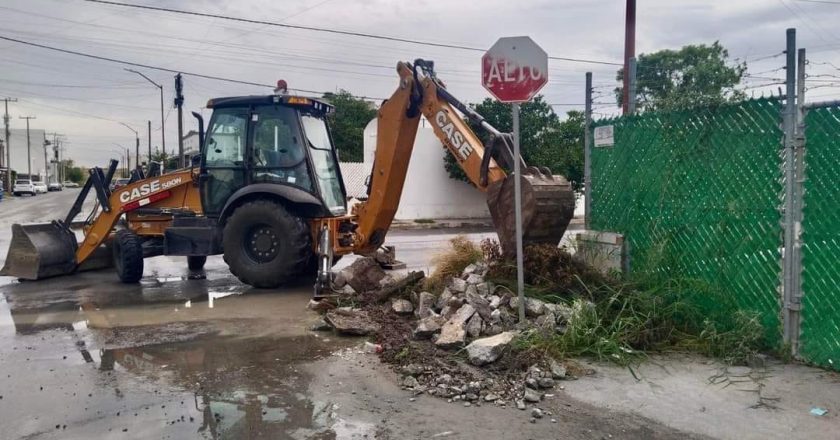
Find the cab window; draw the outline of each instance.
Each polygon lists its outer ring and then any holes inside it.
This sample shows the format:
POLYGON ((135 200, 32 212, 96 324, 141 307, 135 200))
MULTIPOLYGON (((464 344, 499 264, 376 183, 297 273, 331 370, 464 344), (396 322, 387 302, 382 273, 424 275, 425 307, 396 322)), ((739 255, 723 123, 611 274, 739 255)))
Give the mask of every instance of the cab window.
POLYGON ((260 106, 252 116, 252 140, 254 173, 253 180, 258 183, 282 183, 297 186, 311 192, 313 187, 308 171, 305 143, 301 136, 296 111, 291 108, 280 106, 260 106))
POLYGON ((234 108, 226 109, 222 108, 214 111, 213 119, 206 140, 206 165, 212 167, 237 167, 243 164, 245 153, 245 140, 247 125, 247 119, 243 110, 234 108))

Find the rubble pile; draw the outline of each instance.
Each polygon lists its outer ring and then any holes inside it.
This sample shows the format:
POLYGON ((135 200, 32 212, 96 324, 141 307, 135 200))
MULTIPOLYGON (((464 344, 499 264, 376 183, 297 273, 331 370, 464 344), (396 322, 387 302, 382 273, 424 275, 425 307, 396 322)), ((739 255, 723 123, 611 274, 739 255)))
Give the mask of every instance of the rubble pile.
POLYGON ((422 289, 423 272, 412 272, 404 278, 395 280, 386 275, 372 258, 361 258, 337 274, 335 286, 341 293, 334 299, 311 302, 310 307, 325 313, 324 321, 339 333, 372 336, 384 361, 394 364, 401 375, 401 386, 417 394, 428 394, 466 405, 492 404, 526 409, 528 405, 537 407, 546 393, 551 393, 559 381, 568 378, 565 366, 551 359, 528 359, 523 369, 521 359, 511 359, 512 346, 518 338, 530 332, 563 332, 575 312, 570 306, 548 303, 535 298, 525 298, 526 323, 518 323, 519 299, 508 289, 485 280, 489 267, 483 263, 469 264, 460 276, 449 278, 439 296, 422 289))

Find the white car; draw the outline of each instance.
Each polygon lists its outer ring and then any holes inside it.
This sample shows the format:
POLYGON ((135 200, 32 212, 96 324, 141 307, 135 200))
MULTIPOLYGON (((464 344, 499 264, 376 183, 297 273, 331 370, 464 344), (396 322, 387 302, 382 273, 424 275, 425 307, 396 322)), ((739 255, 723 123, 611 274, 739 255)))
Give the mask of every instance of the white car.
POLYGON ((78 188, 79 186, 77 183, 69 181, 65 181, 63 185, 63 187, 68 188, 78 188))
POLYGON ((46 193, 48 192, 48 188, 46 184, 46 183, 38 181, 34 183, 34 188, 37 193, 46 193))
POLYGON ((62 191, 63 189, 63 185, 57 182, 50 182, 48 186, 48 191, 62 191))
POLYGON ((13 188, 13 195, 18 196, 23 194, 27 194, 33 196, 37 195, 37 191, 32 181, 27 179, 19 179, 15 181, 13 188))

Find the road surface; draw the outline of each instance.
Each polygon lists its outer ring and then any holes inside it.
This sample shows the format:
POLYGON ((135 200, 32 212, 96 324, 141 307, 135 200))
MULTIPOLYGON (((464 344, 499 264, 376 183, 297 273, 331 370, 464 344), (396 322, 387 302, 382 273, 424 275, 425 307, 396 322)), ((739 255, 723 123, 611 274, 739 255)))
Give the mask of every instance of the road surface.
MULTIPOLYGON (((137 285, 120 284, 112 271, 89 272, 36 282, 23 282, 0 277, 0 424, 3 438, 96 438, 100 439, 153 438, 189 439, 194 438, 369 438, 398 439, 442 437, 464 439, 515 438, 519 439, 686 438, 684 434, 640 417, 599 408, 570 399, 561 392, 544 405, 556 415, 557 424, 546 419, 532 425, 526 412, 489 406, 467 408, 428 396, 415 397, 397 387, 397 377, 374 357, 359 350, 364 340, 308 331, 316 316, 305 309, 311 294, 311 281, 277 290, 257 290, 236 281, 218 256, 208 259, 205 279, 189 280, 184 258, 157 257, 147 260, 143 280, 137 285)), ((0 204, 0 260, 5 258, 12 222, 45 221, 65 214, 78 190, 69 190, 30 198, 8 198, 0 204)), ((430 269, 431 256, 445 247, 448 239, 461 232, 476 240, 490 234, 472 231, 433 230, 427 231, 392 231, 387 238, 410 268, 430 269)))

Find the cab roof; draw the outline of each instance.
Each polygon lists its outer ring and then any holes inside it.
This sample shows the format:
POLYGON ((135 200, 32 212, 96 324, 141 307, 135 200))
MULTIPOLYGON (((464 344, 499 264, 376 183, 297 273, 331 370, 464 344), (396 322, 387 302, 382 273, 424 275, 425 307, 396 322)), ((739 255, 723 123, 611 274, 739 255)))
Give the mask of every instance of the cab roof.
POLYGON ((271 105, 279 104, 284 105, 308 107, 321 112, 328 113, 332 112, 334 107, 325 101, 314 98, 308 97, 289 95, 248 95, 250 96, 224 97, 210 99, 207 103, 207 108, 250 107, 248 106, 271 105))

